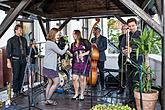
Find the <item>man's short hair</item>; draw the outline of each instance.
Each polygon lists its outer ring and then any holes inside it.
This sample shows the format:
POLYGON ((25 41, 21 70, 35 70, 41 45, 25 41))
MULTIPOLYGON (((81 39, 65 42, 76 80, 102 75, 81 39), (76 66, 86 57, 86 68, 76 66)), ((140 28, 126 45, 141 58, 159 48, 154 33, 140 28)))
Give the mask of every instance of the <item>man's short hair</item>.
POLYGON ((14 31, 15 33, 17 29, 18 31, 18 28, 22 28, 23 30, 23 26, 19 24, 18 24, 14 27, 14 31))
POLYGON ((135 22, 136 26, 137 24, 137 20, 135 18, 131 18, 127 20, 127 24, 129 24, 131 22, 135 22))
POLYGON ((98 27, 94 27, 95 30, 97 30, 101 31, 102 30, 98 27))

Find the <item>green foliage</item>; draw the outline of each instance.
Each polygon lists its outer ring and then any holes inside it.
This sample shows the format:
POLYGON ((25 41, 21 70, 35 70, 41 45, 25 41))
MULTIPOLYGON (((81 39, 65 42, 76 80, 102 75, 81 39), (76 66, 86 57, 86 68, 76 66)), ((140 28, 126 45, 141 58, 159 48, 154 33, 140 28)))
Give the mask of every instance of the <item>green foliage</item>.
POLYGON ((94 106, 89 110, 136 110, 131 108, 127 105, 115 104, 116 105, 108 104, 109 105, 103 104, 99 104, 94 106))
POLYGON ((115 28, 115 26, 117 22, 117 20, 113 19, 109 19, 107 25, 108 23, 108 27, 111 28, 115 28))
MULTIPOLYGON (((151 71, 150 67, 147 66, 147 63, 146 65, 144 61, 142 65, 143 69, 141 75, 142 73, 142 92, 144 93, 148 93, 152 92, 151 88, 152 86, 152 82, 154 74, 152 70, 151 71)), ((137 83, 135 85, 135 89, 138 90, 139 90, 140 85, 139 81, 134 82, 137 83)), ((136 73, 137 74, 139 71, 136 72, 136 73)))
POLYGON ((136 50, 137 58, 138 60, 138 55, 141 54, 146 55, 150 53, 151 49, 151 47, 152 47, 154 43, 154 38, 153 40, 154 36, 154 32, 153 29, 152 29, 148 31, 147 28, 144 28, 144 30, 139 39, 133 39, 133 43, 135 43, 138 47, 136 50))
POLYGON ((145 27, 141 36, 140 39, 136 40, 138 39, 134 39, 133 42, 134 43, 137 45, 138 45, 137 54, 145 54, 145 55, 150 53, 155 54, 159 54, 162 52, 160 51, 162 47, 161 46, 161 40, 160 36, 156 35, 156 32, 155 34, 153 29, 149 29, 145 27))
POLYGON ((152 54, 156 54, 161 55, 162 51, 162 41, 161 36, 156 33, 155 34, 155 35, 153 39, 154 39, 154 42, 152 43, 154 43, 152 47, 151 48, 150 53, 152 54))
POLYGON ((116 47, 117 45, 118 47, 119 42, 118 38, 119 39, 118 37, 122 34, 121 33, 118 29, 109 29, 109 34, 108 32, 109 35, 107 36, 111 36, 107 39, 109 39, 109 41, 114 43, 116 47))
MULTIPOLYGON (((148 55, 151 51, 151 49, 156 41, 160 39, 156 38, 155 39, 155 34, 153 29, 149 29, 145 27, 142 34, 141 35, 139 39, 133 39, 133 43, 134 43, 139 47, 136 50, 136 54, 137 58, 137 60, 139 55, 143 55, 144 56, 144 60, 142 64, 142 92, 145 93, 149 93, 151 92, 152 82, 154 74, 151 69, 149 64, 149 60, 148 55)), ((140 85, 138 80, 135 85, 135 89, 139 90, 140 85)), ((135 73, 137 74, 139 71, 139 70, 135 73)))
MULTIPOLYGON (((63 38, 66 45, 69 43, 69 36, 68 35, 64 35, 63 38)), ((70 55, 67 53, 63 54, 65 55, 65 60, 69 60, 70 59, 70 55)))
POLYGON ((65 35, 63 37, 65 41, 65 43, 66 45, 69 41, 69 36, 65 35))

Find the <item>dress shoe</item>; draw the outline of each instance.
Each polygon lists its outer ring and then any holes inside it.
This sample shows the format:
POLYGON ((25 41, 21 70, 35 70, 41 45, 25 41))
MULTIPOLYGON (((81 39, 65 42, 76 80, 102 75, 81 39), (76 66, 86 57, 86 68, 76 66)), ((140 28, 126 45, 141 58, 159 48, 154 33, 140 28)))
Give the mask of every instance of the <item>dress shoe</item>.
POLYGON ((13 98, 15 98, 19 96, 19 94, 18 93, 14 93, 13 96, 13 98))
POLYGON ((19 95, 25 96, 29 96, 27 95, 29 94, 23 91, 18 93, 20 94, 19 95))
POLYGON ((79 97, 79 95, 74 95, 72 98, 72 100, 77 100, 79 97))
POLYGON ((117 93, 117 94, 121 94, 124 93, 124 88, 121 88, 117 93))
POLYGON ((105 87, 101 87, 101 90, 104 91, 107 89, 105 87))
POLYGON ((135 108, 135 101, 131 100, 130 99, 127 103, 131 108, 135 108))

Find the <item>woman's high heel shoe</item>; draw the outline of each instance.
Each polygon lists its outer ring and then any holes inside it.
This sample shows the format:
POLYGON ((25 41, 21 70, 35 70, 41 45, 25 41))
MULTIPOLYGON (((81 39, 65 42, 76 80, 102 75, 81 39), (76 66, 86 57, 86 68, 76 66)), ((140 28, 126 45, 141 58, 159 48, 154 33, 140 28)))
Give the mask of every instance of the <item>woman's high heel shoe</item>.
POLYGON ((75 100, 79 98, 79 95, 75 96, 75 94, 73 98, 72 96, 72 100, 75 100))
POLYGON ((80 95, 79 99, 80 101, 84 101, 84 95, 80 95))

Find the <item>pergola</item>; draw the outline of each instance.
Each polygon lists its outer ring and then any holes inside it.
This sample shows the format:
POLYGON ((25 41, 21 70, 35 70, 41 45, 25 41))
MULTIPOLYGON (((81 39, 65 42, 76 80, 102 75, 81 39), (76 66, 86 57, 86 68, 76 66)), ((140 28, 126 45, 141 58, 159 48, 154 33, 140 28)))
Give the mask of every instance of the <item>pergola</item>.
POLYGON ((127 16, 131 16, 135 15, 139 16, 139 17, 159 34, 162 38, 162 49, 163 47, 162 53, 162 90, 161 95, 162 99, 161 108, 163 110, 165 110, 165 76, 163 73, 165 73, 164 62, 165 64, 165 39, 164 41, 165 33, 165 1, 163 0, 0 0, 0 9, 6 11, 7 15, 1 24, 0 29, 0 38, 2 37, 5 32, 16 19, 19 15, 22 15, 27 17, 30 16, 34 16, 39 22, 45 37, 47 34, 47 28, 45 28, 43 22, 48 22, 52 20, 65 20, 65 21, 59 28, 61 29, 72 19, 86 18, 105 17, 109 17, 114 16, 122 22, 126 22, 120 17, 127 16), (161 23, 159 24, 153 20, 152 21, 151 15, 156 13, 160 16, 161 23))

